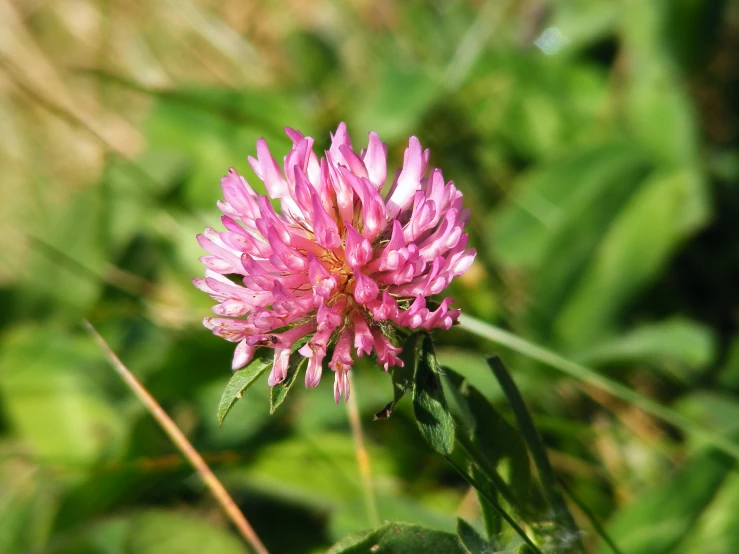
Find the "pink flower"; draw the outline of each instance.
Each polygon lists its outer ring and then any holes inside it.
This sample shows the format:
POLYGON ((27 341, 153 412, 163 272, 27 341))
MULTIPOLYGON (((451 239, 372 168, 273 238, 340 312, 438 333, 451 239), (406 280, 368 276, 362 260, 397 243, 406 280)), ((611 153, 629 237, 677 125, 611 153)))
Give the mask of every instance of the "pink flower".
POLYGON ((207 254, 200 259, 206 266, 205 277, 193 281, 219 303, 212 310, 221 317, 206 318, 204 324, 217 335, 237 344, 232 367, 237 370, 250 362, 258 346, 274 348, 274 364, 268 381, 271 386, 282 382, 287 375, 290 356, 298 339, 311 337, 297 352, 308 359, 306 386, 315 387, 320 379, 327 354, 333 352, 327 366, 335 373, 334 398, 349 397, 348 372, 353 363, 352 349, 360 356, 374 352, 383 367, 402 366, 399 350, 382 331, 390 326, 414 329, 451 328, 461 311, 448 308, 453 300, 447 297, 435 308, 428 307, 426 297, 442 292, 455 276, 462 275, 472 264, 476 250, 467 248, 468 236, 463 230, 470 213, 462 205, 462 194, 434 168, 427 176, 429 150, 423 150, 417 138, 411 136, 402 165, 386 192, 387 147, 375 133, 370 133, 368 148, 355 153, 343 122, 338 128, 329 150, 320 160, 313 151, 313 140, 292 129, 285 130, 294 143, 281 168, 262 139, 257 142, 257 159, 248 158, 252 168, 265 185, 270 197, 258 195, 233 168, 221 181, 226 202, 218 202, 225 231, 208 228, 197 239, 207 254), (279 200, 281 214, 275 211, 269 199, 279 200), (240 285, 227 276, 240 276, 240 285))

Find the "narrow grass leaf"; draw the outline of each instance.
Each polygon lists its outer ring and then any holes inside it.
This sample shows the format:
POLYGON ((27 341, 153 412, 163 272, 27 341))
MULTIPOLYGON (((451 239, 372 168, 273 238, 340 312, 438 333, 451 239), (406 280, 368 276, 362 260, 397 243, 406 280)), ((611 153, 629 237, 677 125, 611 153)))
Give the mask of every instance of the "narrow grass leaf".
POLYGON ((541 550, 539 549, 516 522, 497 502, 494 498, 485 494, 486 488, 481 486, 479 482, 474 478, 457 463, 452 458, 447 456, 446 459, 461 476, 474 488, 478 491, 483 494, 483 498, 491 507, 497 511, 500 515, 514 530, 523 541, 537 554, 542 554, 541 550))
POLYGON ((493 342, 504 346, 588 384, 596 387, 692 435, 705 441, 735 458, 739 460, 739 443, 697 423, 674 410, 638 393, 626 386, 610 379, 587 367, 569 360, 549 350, 521 338, 516 335, 467 315, 463 314, 460 318, 461 325, 468 331, 493 342))
POLYGON ((613 540, 603 527, 597 516, 593 513, 591 509, 576 496, 560 481, 560 485, 565 493, 570 499, 585 515, 596 533, 611 550, 615 554, 622 554, 621 551, 613 540))
POLYGON ((544 495, 554 514, 554 519, 557 526, 556 536, 566 536, 572 552, 585 552, 584 547, 580 539, 581 532, 577 526, 564 499, 555 474, 547 455, 545 446, 534 425, 533 420, 516 385, 498 356, 488 358, 488 363, 507 398, 512 408, 522 436, 530 451, 539 475, 544 495))
POLYGON ((503 462, 507 462, 510 469, 508 482, 513 493, 521 506, 528 504, 534 505, 534 498, 539 495, 538 491, 532 491, 532 483, 529 454, 520 432, 516 429, 495 409, 478 390, 470 386, 466 392, 469 407, 474 416, 477 423, 472 439, 473 444, 478 448, 483 456, 489 460, 491 466, 496 467, 503 462))
MULTIPOLYGON (((530 478, 528 454, 516 430, 494 411, 484 396, 464 381, 463 377, 447 367, 442 367, 441 379, 448 405, 457 425, 456 440, 466 452, 479 446, 480 441, 488 441, 485 456, 489 458, 489 465, 492 470, 499 459, 509 457, 512 471, 514 475, 513 482, 520 481, 516 476, 525 475, 526 487, 513 485, 518 490, 528 489, 530 478), (488 406, 486 410, 480 406, 488 406)), ((480 496, 479 492, 477 493, 486 534, 491 540, 501 532, 501 517, 480 496)), ((486 472, 473 464, 470 470, 473 477, 487 489, 487 495, 497 499, 497 489, 486 476, 486 472)), ((505 482, 496 474, 495 483, 505 488, 505 482)), ((467 455, 470 460, 484 457, 480 451, 477 455, 467 455)), ((508 496, 513 499, 512 491, 508 496)), ((528 496, 519 494, 529 500, 528 496)))

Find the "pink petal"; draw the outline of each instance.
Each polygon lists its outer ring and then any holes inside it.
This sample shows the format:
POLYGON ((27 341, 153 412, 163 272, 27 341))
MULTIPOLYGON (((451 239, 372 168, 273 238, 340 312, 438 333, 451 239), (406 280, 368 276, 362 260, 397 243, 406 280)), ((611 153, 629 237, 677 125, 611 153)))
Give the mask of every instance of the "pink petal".
POLYGON ((269 386, 274 386, 284 381, 287 376, 290 356, 291 352, 290 348, 275 348, 274 364, 269 376, 268 381, 269 386))
POLYGON ((356 286, 353 295, 355 300, 360 304, 365 304, 375 299, 379 293, 379 289, 375 281, 361 273, 358 268, 354 267, 353 270, 354 278, 356 282, 356 286))
POLYGON ((373 347, 373 338, 368 325, 364 317, 357 312, 353 318, 353 326, 355 335, 354 342, 354 346, 357 351, 357 355, 361 357, 366 354, 371 354, 373 347))
POLYGON ((282 198, 288 195, 288 191, 287 184, 283 178, 281 169, 271 154, 264 138, 260 138, 257 142, 257 160, 250 156, 248 160, 255 173, 264 183, 271 198, 282 198))
POLYGON ((329 367, 333 370, 337 372, 345 371, 353 365, 353 359, 351 355, 351 337, 348 329, 343 330, 335 346, 331 362, 329 362, 329 367))
POLYGON ((373 254, 372 247, 369 241, 360 234, 352 226, 345 222, 346 232, 346 242, 345 253, 346 259, 350 266, 355 266, 360 267, 366 264, 371 258, 373 254))
POLYGON ((368 146, 363 158, 369 177, 369 179, 378 191, 382 189, 385 183, 387 175, 387 145, 381 142, 378 135, 374 132, 370 132, 368 146))
POLYGON ((388 214, 391 218, 395 218, 398 213, 409 206, 415 193, 421 186, 421 178, 425 169, 422 148, 417 138, 413 136, 410 138, 409 147, 405 150, 403 167, 396 184, 395 190, 392 191, 386 202, 388 214))
POLYGON ((305 380, 306 388, 314 388, 319 384, 322 373, 322 363, 325 356, 325 352, 323 353, 314 355, 309 358, 308 366, 306 372, 305 380))
POLYGON ((237 370, 245 366, 253 359, 256 349, 255 347, 247 344, 245 340, 243 340, 236 346, 232 364, 232 369, 237 370))
POLYGON ((334 394, 334 398, 337 405, 343 394, 345 404, 347 402, 350 394, 350 384, 348 374, 348 370, 335 371, 334 394))
POLYGON ((312 196, 313 212, 313 230, 318 244, 327 249, 334 249, 341 245, 341 240, 336 223, 330 218, 323 208, 317 195, 312 196))

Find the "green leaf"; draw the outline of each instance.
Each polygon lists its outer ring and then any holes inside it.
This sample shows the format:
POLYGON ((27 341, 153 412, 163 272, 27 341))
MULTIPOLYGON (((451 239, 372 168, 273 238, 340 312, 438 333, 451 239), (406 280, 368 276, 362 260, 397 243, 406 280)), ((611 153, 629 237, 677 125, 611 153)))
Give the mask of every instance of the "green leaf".
POLYGON ((19 291, 22 297, 38 300, 38 307, 32 308, 35 313, 42 314, 52 305, 66 309, 56 311, 69 316, 71 320, 77 320, 97 299, 104 285, 103 279, 108 261, 108 221, 105 216, 103 188, 94 183, 76 194, 66 210, 55 210, 40 224, 29 230, 29 237, 32 251, 28 261, 28 278, 21 281, 19 291), (49 279, 48 275, 54 275, 54 279, 49 279))
MULTIPOLYGON (((671 165, 694 161, 697 157, 699 134, 696 111, 691 105, 688 93, 682 83, 666 31, 675 25, 668 19, 669 8, 674 2, 650 3, 630 1, 622 13, 620 34, 623 54, 634 60, 624 73, 623 107, 630 131, 643 145, 662 161, 671 165)), ((698 23, 694 18, 690 26, 694 26, 698 23)), ((684 41, 687 37, 681 35, 679 41, 684 41)))
MULTIPOLYGON (((566 267, 579 266, 597 244, 600 237, 620 207, 637 186, 647 167, 643 155, 631 144, 613 143, 577 153, 561 161, 537 168, 523 175, 516 183, 511 198, 492 214, 490 220, 495 232, 496 240, 489 243, 490 252, 507 265, 524 268, 548 267, 554 258, 564 259, 566 267), (565 244, 570 248, 558 248, 565 244)), ((549 268, 544 279, 552 279, 549 268)))
POLYGON ((58 482, 49 476, 42 476, 35 470, 24 470, 10 458, 0 463, 0 515, 0 552, 39 552, 49 538, 49 520, 59 509, 57 495, 48 494, 48 487, 58 487, 58 482))
POLYGON ((580 531, 575 522, 565 501, 556 476, 547 455, 546 448, 534 425, 532 417, 515 383, 500 358, 496 356, 488 359, 488 363, 499 382, 514 412, 519 429, 530 451, 538 472, 544 496, 551 509, 552 518, 556 527, 551 537, 555 544, 569 552, 586 552, 580 540, 580 531))
POLYGON ((352 97, 354 112, 350 119, 349 129, 373 129, 388 142, 406 139, 411 131, 418 126, 418 121, 434 99, 442 90, 437 81, 423 68, 411 63, 405 63, 396 56, 388 56, 385 61, 375 65, 375 78, 369 80, 354 93, 352 97))
MULTIPOLYGON (((622 551, 631 554, 666 554, 675 551, 676 546, 691 533, 694 524, 709 504, 734 466, 733 462, 725 455, 710 450, 695 457, 666 481, 643 493, 618 513, 608 526, 609 535, 613 537, 622 551)), ((610 547, 603 543, 598 552, 603 554, 610 553, 610 547)))
POLYGON ((508 470, 508 481, 517 501, 518 509, 530 504, 532 500, 530 461, 528 453, 519 431, 512 426, 475 388, 469 387, 466 393, 468 404, 476 423, 472 436, 472 442, 487 459, 492 467, 497 467, 504 463, 508 470))
POLYGON ((685 320, 668 320, 638 327, 615 338, 589 348, 577 357, 578 361, 589 365, 640 362, 651 362, 682 380, 687 381, 712 360, 715 352, 715 338, 710 328, 699 323, 685 320))
POLYGON ((444 394, 451 413, 457 423, 461 426, 463 431, 467 432, 472 435, 476 426, 475 418, 469 407, 467 399, 462 393, 461 389, 465 384, 465 378, 453 370, 442 365, 440 377, 444 390, 444 394))
POLYGON ((271 388, 270 397, 270 414, 274 414, 277 409, 285 400, 289 392, 297 380, 300 371, 308 362, 308 358, 292 355, 288 369, 288 374, 283 382, 271 388))
POLYGON ((457 535, 462 546, 468 554, 494 554, 493 546, 487 543, 472 526, 460 517, 457 521, 457 535))
POLYGON ((471 458, 483 463, 485 467, 472 466, 471 470, 472 477, 485 489, 477 493, 487 536, 492 539, 500 533, 501 519, 499 513, 484 500, 485 496, 495 498, 499 492, 520 512, 525 511, 527 505, 533 503, 531 487, 530 463, 526 449, 518 432, 499 414, 482 394, 473 387, 466 385, 464 393, 460 390, 464 382, 462 376, 443 366, 441 378, 451 412, 459 426, 455 436, 471 458), (511 484, 510 488, 496 472, 497 466, 505 462, 511 484))
POLYGON ((128 551, 140 554, 246 554, 247 550, 242 541, 224 527, 219 528, 207 522, 207 518, 200 516, 196 517, 173 512, 159 511, 149 511, 134 517, 130 531, 128 551))
POLYGON ((739 336, 734 336, 729 347, 727 356, 719 375, 718 381, 720 386, 724 389, 729 389, 735 392, 739 391, 739 336))
MULTIPOLYGON (((156 98, 144 130, 150 149, 175 150, 193 166, 179 196, 189 208, 200 210, 211 205, 222 196, 219 187, 211 185, 247 153, 254 154, 256 140, 266 135, 273 153, 279 160, 290 149, 290 140, 281 132, 284 125, 291 125, 307 133, 310 128, 302 114, 299 96, 294 93, 277 90, 262 91, 224 88, 184 87, 165 91, 140 88, 134 85, 139 91, 156 98)), ((265 192, 261 181, 251 178, 253 174, 247 163, 237 168, 261 194, 265 192)))
POLYGON ((52 326, 39 326, 30 325, 17 327, 5 335, 0 347, 0 397, 2 401, 4 418, 12 434, 19 439, 30 456, 49 462, 71 464, 83 467, 99 460, 106 455, 114 455, 122 450, 122 441, 126 431, 125 416, 113 407, 96 377, 109 370, 101 362, 96 346, 89 337, 63 332, 52 326), (95 371, 83 369, 95 367, 95 371))
POLYGON ((413 411, 421 433, 432 448, 442 455, 448 455, 453 451, 455 430, 453 420, 446 404, 439 375, 440 367, 434 353, 430 337, 425 334, 421 349, 417 353, 415 361, 413 396, 413 411))
POLYGON ((710 506, 706 509, 676 552, 676 554, 689 554, 706 551, 706 545, 710 545, 710 554, 734 554, 739 552, 739 534, 737 530, 739 523, 739 476, 734 471, 728 478, 716 495, 710 506))
POLYGON ((534 552, 538 554, 542 554, 535 544, 518 524, 496 500, 494 496, 487 494, 488 487, 483 486, 458 463, 451 457, 446 457, 447 460, 462 477, 476 490, 480 493, 481 500, 488 503, 511 527, 516 533, 528 546, 534 552))
POLYGON ((691 171, 679 171, 656 174, 649 178, 612 224, 589 268, 580 275, 578 285, 555 323, 557 335, 568 347, 581 348, 608 335, 612 330, 628 301, 658 274, 677 245, 705 221, 707 214, 702 179, 691 171))
POLYGON ((687 418, 672 408, 651 399, 615 381, 605 377, 586 366, 571 361, 547 349, 525 340, 511 333, 468 316, 463 316, 460 320, 463 327, 469 331, 494 343, 505 346, 523 355, 546 365, 581 381, 589 383, 633 405, 690 434, 695 438, 699 438, 739 460, 739 444, 707 427, 687 418))
POLYGON ((231 378, 224 391, 218 406, 218 420, 221 425, 232 408, 237 401, 242 398, 243 394, 255 381, 260 376, 273 366, 273 359, 269 359, 257 356, 246 367, 235 372, 231 378))
POLYGON ((423 552, 425 554, 466 554, 466 550, 460 545, 456 536, 450 533, 425 528, 414 524, 396 522, 398 523, 388 523, 367 534, 356 534, 346 538, 335 545, 329 550, 327 554, 383 554, 423 552))
POLYGON ((512 425, 474 388, 470 387, 467 392, 469 407, 475 418, 476 426, 473 436, 473 443, 477 445, 485 456, 489 458, 493 464, 497 465, 503 461, 507 461, 510 471, 510 482, 513 489, 520 498, 525 499, 530 496, 531 476, 529 455, 520 432, 512 425))
MULTIPOLYGON (((358 529, 366 529, 367 509, 362 497, 363 486, 357 465, 355 448, 348 431, 344 432, 321 430, 320 426, 314 426, 277 440, 270 435, 267 444, 262 443, 249 464, 237 464, 222 475, 230 489, 254 491, 292 506, 302 507, 313 514, 332 514, 321 531, 335 541, 358 529)), ((372 441, 367 444, 377 496, 378 509, 385 521, 411 521, 424 526, 452 532, 457 521, 452 515, 461 500, 461 491, 438 488, 406 494, 395 487, 398 478, 396 465, 399 459, 407 459, 405 454, 393 445, 372 441)), ((334 405, 329 386, 316 392, 327 394, 321 399, 344 417, 341 423, 346 421, 345 410, 334 405)), ((301 415, 307 410, 301 401, 301 415)), ((406 433, 417 433, 411 426, 406 433)))
POLYGON ((523 176, 516 185, 510 201, 491 214, 490 221, 497 240, 488 242, 491 254, 513 269, 523 270, 531 283, 527 294, 534 300, 523 314, 524 320, 541 338, 549 337, 552 325, 572 294, 579 285, 582 274, 587 268, 614 219, 618 218, 621 208, 638 189, 649 167, 642 152, 632 145, 615 142, 596 148, 578 152, 570 158, 535 170, 523 176))
MULTIPOLYGON (((729 436, 736 436, 739 432, 739 404, 734 394, 707 390, 695 390, 689 392, 678 399, 674 404, 674 408, 680 413, 694 421, 698 422, 718 433, 729 436)), ((710 442, 703 439, 691 437, 689 441, 691 448, 698 449, 710 446, 710 442)))

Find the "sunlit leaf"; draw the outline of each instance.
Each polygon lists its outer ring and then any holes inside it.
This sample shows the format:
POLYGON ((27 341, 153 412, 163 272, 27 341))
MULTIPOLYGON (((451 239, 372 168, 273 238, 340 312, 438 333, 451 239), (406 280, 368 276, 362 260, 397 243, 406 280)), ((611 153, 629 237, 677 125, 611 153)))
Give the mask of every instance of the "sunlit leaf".
POLYGON ((218 406, 218 420, 222 424, 231 409, 236 402, 241 399, 246 390, 264 373, 272 367, 274 358, 257 356, 250 364, 234 373, 224 391, 218 406))
POLYGON ((474 443, 494 466, 503 464, 509 475, 509 484, 523 505, 530 503, 533 497, 530 489, 532 485, 529 454, 521 437, 521 433, 506 420, 476 389, 469 387, 466 394, 469 407, 475 419, 476 425, 472 438, 474 443))
POLYGON ((455 432, 453 419, 447 407, 439 375, 440 367, 433 351, 430 337, 426 336, 423 341, 421 348, 416 354, 413 395, 413 409, 416 421, 422 434, 431 447, 442 455, 450 454, 454 446, 454 436, 455 432))
POLYGON ((112 407, 98 384, 92 371, 80 371, 84 367, 108 371, 107 367, 96 364, 99 355, 89 338, 63 332, 53 327, 27 326, 19 327, 3 338, 0 360, 0 392, 10 428, 34 456, 52 463, 68 463, 86 465, 101 459, 104 453, 112 454, 123 449, 121 441, 125 427, 123 417, 112 407))
POLYGON ((493 554, 494 552, 493 546, 487 543, 469 523, 461 518, 457 520, 457 535, 462 546, 468 554, 493 554))
POLYGON ((367 534, 358 534, 341 541, 335 545, 329 550, 329 554, 391 554, 399 552, 422 552, 430 554, 465 554, 466 550, 461 547, 455 535, 422 527, 407 523, 388 523, 367 534))
POLYGON ((224 527, 218 527, 208 522, 203 517, 163 511, 148 511, 134 517, 130 531, 128 549, 139 554, 246 554, 248 550, 243 541, 224 527))
MULTIPOLYGON (((664 482, 659 484, 635 498, 616 515, 607 527, 610 535, 622 551, 631 554, 658 554, 674 552, 677 545, 689 535, 693 526, 712 500, 735 464, 726 455, 711 451, 699 454, 672 475, 664 482)), ((605 544, 597 551, 602 554, 611 553, 610 548, 605 544)))
POLYGON ((734 471, 728 477, 709 506, 703 513, 681 545, 675 550, 675 554, 691 554, 705 550, 708 544, 712 554, 733 554, 739 551, 739 534, 737 530, 739 523, 739 476, 734 471))
POLYGON ((649 362, 684 380, 696 375, 697 371, 705 367, 714 358, 715 340, 710 328, 695 322, 684 320, 669 320, 641 326, 600 344, 593 345, 577 357, 582 362, 590 365, 638 362, 649 362))
POLYGON ((626 302, 655 277, 677 245, 703 222, 708 215, 699 199, 703 185, 699 176, 687 170, 656 174, 649 178, 613 223, 598 250, 597 254, 586 271, 580 276, 578 285, 556 323, 559 338, 572 347, 582 347, 604 337, 613 328, 616 318, 626 306, 626 302))
POLYGON ((289 366, 287 376, 283 382, 271 387, 270 400, 270 412, 272 415, 285 400, 289 392, 297 380, 301 369, 307 365, 308 359, 301 356, 292 355, 289 366))

